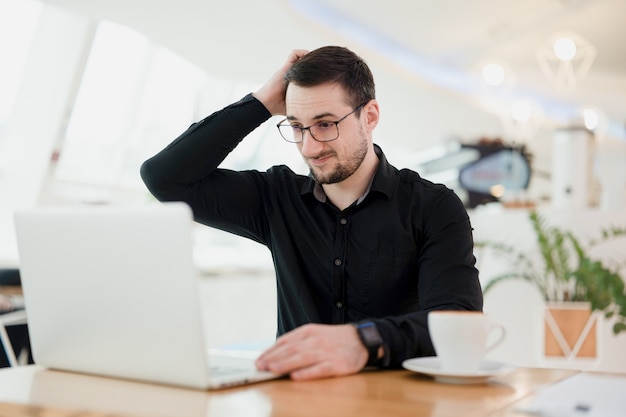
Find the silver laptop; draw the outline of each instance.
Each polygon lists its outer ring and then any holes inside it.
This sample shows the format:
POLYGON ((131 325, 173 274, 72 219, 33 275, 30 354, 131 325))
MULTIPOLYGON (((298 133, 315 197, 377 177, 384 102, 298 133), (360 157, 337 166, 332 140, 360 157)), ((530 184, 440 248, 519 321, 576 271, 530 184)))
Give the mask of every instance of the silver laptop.
POLYGON ((239 357, 238 352, 223 352, 218 356, 210 356, 203 326, 197 276, 192 256, 192 216, 190 208, 181 202, 131 207, 100 206, 90 207, 38 208, 17 210, 14 215, 23 289, 33 356, 36 363, 49 368, 203 389, 219 388, 270 379, 279 375, 255 370, 254 357, 239 357))

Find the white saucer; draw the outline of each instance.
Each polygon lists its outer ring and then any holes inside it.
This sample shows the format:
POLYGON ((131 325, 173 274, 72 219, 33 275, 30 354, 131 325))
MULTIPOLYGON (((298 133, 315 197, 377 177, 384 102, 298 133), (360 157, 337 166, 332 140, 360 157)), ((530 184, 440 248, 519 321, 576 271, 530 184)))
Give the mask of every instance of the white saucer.
POLYGON ((482 360, 479 371, 472 373, 461 373, 446 371, 442 371, 439 358, 435 357, 421 357, 405 360, 402 365, 406 369, 431 376, 437 381, 445 383, 460 384, 472 384, 485 383, 488 379, 510 373, 516 369, 514 366, 494 361, 482 360))

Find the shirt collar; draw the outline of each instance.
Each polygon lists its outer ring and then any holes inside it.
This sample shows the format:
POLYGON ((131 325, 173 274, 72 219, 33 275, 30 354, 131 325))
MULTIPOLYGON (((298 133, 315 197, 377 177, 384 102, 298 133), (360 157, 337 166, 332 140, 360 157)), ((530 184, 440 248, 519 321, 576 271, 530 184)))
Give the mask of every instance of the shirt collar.
MULTIPOLYGON (((375 174, 366 193, 359 199, 359 203, 371 192, 377 192, 383 194, 388 198, 392 197, 396 182, 395 173, 395 168, 389 164, 382 150, 378 145, 374 144, 374 150, 379 159, 379 163, 375 174)), ((309 177, 309 180, 304 183, 301 190, 301 195, 311 194, 320 202, 324 203, 327 201, 327 197, 323 190, 322 186, 314 181, 312 177, 309 177)))

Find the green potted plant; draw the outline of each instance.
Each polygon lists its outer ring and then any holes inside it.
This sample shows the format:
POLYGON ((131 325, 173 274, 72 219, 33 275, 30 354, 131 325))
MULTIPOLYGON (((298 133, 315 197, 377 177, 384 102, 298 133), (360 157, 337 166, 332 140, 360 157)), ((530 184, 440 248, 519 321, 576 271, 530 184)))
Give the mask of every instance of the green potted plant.
POLYGON ((530 211, 529 217, 537 244, 538 253, 523 251, 509 244, 497 242, 476 242, 477 247, 490 248, 510 260, 513 267, 511 271, 500 274, 491 279, 483 290, 487 294, 493 287, 506 280, 515 279, 523 279, 533 284, 541 293, 546 302, 574 302, 579 301, 589 303, 591 312, 597 312, 614 319, 613 332, 616 335, 626 330, 626 296, 624 280, 619 271, 626 263, 617 261, 610 265, 590 256, 589 251, 594 247, 613 238, 626 235, 626 228, 611 228, 602 230, 600 238, 588 242, 585 246, 571 232, 549 225, 542 216, 535 211, 530 211))

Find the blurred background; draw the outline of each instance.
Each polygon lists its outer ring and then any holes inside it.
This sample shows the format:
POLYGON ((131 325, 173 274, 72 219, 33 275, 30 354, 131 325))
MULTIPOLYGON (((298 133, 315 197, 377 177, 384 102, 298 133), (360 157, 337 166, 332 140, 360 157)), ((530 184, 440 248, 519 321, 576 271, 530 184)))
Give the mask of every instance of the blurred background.
MULTIPOLYGON (((265 1, 161 0, 0 0, 0 187, 0 206, 79 203, 108 203, 149 199, 137 175, 138 165, 183 131, 189 124, 249 92, 266 80, 294 47, 311 49, 328 44, 347 46, 366 58, 374 73, 383 118, 374 136, 396 166, 417 169, 423 176, 454 188, 470 207, 492 201, 538 204, 551 203, 555 138, 565 130, 585 137, 586 157, 576 161, 591 179, 585 204, 602 205, 602 185, 615 196, 604 205, 623 204, 626 151, 626 57, 620 43, 626 36, 622 21, 626 13, 626 3, 620 0, 438 1, 394 0, 387 2, 363 0, 269 0, 265 1), (488 154, 493 156, 461 175, 462 170, 488 154)), ((270 120, 228 160, 229 166, 264 168, 276 163, 286 163, 298 170, 304 169, 295 148, 281 141, 270 120)))
MULTIPOLYGON (((465 202, 479 238, 505 234, 516 239, 527 224, 501 213, 535 207, 556 210, 552 218, 595 229, 603 221, 624 222, 626 187, 626 56, 622 45, 626 35, 626 2, 622 0, 436 0, 263 0, 0 0, 0 268, 17 269, 19 265, 11 215, 16 208, 53 205, 148 204, 154 201, 138 177, 139 166, 193 123, 259 87, 283 62, 292 49, 337 45, 350 47, 369 63, 376 81, 382 119, 373 136, 394 166, 412 168, 425 177, 453 188, 465 202)), ((196 232, 197 262, 204 274, 213 277, 203 296, 220 312, 234 308, 229 300, 248 292, 255 321, 245 323, 264 339, 273 337, 275 316, 272 266, 268 251, 254 243, 202 227, 196 232)), ((307 173, 295 146, 281 140, 272 117, 230 155, 223 165, 235 169, 265 169, 274 164, 286 164, 301 173, 307 173)), ((509 314, 515 328, 522 328, 529 304, 517 288, 510 294, 485 304, 502 316, 509 314), (518 310, 511 309, 511 300, 521 300, 518 310)), ((512 337, 510 349, 501 358, 534 364, 526 346, 512 337)), ((489 262, 481 262, 481 279, 489 275, 489 262)), ((232 334, 216 343, 237 343, 239 338, 232 334)))

